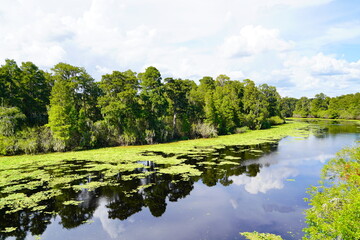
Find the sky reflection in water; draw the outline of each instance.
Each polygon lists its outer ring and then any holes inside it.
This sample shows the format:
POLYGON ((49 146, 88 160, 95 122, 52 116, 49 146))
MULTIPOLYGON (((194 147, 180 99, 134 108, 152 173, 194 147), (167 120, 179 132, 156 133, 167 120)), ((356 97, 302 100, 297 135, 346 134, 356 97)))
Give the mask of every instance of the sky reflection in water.
MULTIPOLYGON (((316 184, 323 164, 345 146, 353 145, 355 141, 360 139, 359 133, 353 134, 341 134, 337 132, 330 134, 326 130, 321 134, 313 135, 304 140, 297 140, 293 138, 286 138, 280 141, 275 147, 271 147, 272 151, 265 151, 264 155, 257 159, 249 159, 241 163, 243 175, 230 167, 216 170, 223 171, 221 179, 211 176, 211 168, 203 169, 210 175, 206 178, 196 179, 187 183, 172 184, 164 178, 159 184, 166 184, 174 187, 169 190, 156 189, 144 195, 158 202, 154 196, 166 196, 166 202, 159 203, 162 207, 156 206, 157 203, 150 203, 143 199, 126 215, 122 217, 116 210, 133 203, 124 201, 123 196, 113 193, 100 194, 93 205, 95 210, 92 217, 88 222, 71 229, 63 229, 64 220, 57 216, 42 234, 41 239, 129 239, 133 240, 156 239, 242 239, 238 232, 245 231, 269 232, 282 235, 286 239, 299 239, 302 235, 301 230, 304 226, 302 211, 308 206, 303 200, 306 195, 305 191, 311 184, 316 184), (150 204, 155 204, 151 209, 150 204)), ((36 238, 28 235, 27 240, 36 238)))

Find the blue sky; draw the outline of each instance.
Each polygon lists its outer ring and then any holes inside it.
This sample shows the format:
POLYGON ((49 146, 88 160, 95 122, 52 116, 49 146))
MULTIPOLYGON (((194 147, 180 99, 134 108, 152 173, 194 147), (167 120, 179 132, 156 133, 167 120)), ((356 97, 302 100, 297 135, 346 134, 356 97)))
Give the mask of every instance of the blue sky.
POLYGON ((97 80, 101 80, 101 75, 115 70, 124 71, 128 69, 141 73, 147 66, 154 66, 159 69, 163 77, 189 78, 196 81, 205 75, 215 77, 220 74, 225 74, 236 80, 250 78, 258 84, 266 83, 275 86, 282 96, 299 97, 303 96, 312 97, 317 93, 322 92, 330 96, 358 92, 360 88, 360 3, 355 0, 171 0, 38 0, 0 0, 0 62, 8 58, 16 60, 19 64, 24 61, 31 61, 46 71, 60 61, 83 67, 97 80))

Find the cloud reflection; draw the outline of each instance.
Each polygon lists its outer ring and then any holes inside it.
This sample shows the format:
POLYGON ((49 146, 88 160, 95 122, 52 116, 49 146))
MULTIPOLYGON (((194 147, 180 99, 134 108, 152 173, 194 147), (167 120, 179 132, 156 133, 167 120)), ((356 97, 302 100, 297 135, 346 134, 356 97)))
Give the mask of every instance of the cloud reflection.
POLYGON ((260 172, 254 177, 250 177, 243 175, 229 177, 233 182, 233 184, 238 185, 244 185, 245 190, 251 194, 264 193, 272 189, 281 189, 284 187, 284 183, 283 183, 285 179, 290 177, 294 177, 298 175, 298 171, 292 168, 281 166, 276 168, 262 168, 260 172))
POLYGON ((114 221, 114 220, 108 218, 108 210, 105 205, 106 205, 106 200, 101 198, 100 203, 100 204, 95 213, 94 212, 94 217, 99 219, 104 230, 108 234, 111 239, 119 239, 120 235, 125 232, 125 227, 123 223, 123 222, 114 221))

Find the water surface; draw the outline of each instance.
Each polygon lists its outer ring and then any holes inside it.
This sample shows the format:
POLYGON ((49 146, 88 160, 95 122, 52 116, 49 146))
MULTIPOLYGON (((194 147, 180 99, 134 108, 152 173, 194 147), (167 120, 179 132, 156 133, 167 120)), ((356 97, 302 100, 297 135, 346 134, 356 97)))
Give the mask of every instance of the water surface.
MULTIPOLYGON (((135 239, 243 239, 238 232, 247 231, 269 232, 279 234, 285 239, 299 239, 302 235, 301 229, 305 226, 303 211, 308 207, 302 198, 307 197, 306 190, 310 185, 316 185, 323 164, 344 147, 354 145, 355 141, 360 140, 360 127, 354 123, 345 122, 320 122, 312 127, 313 134, 306 138, 300 139, 288 137, 276 142, 250 146, 221 146, 217 149, 204 149, 203 154, 198 153, 180 156, 185 159, 187 164, 194 165, 201 175, 195 177, 176 174, 158 173, 166 165, 156 165, 151 162, 140 162, 144 167, 132 172, 122 171, 106 177, 101 170, 92 170, 86 160, 69 160, 60 165, 48 166, 45 170, 55 177, 66 176, 72 180, 60 182, 54 186, 39 183, 34 188, 20 191, 27 194, 56 189, 62 193, 42 200, 38 210, 31 209, 11 212, 8 208, 0 210, 0 227, 9 231, 0 233, 0 239, 77 239, 135 239), (73 188, 69 186, 88 184, 94 182, 99 183, 91 189, 73 188)), ((145 152, 142 154, 161 155, 161 152, 145 152)), ((1 188, 1 197, 6 196, 5 188, 1 188)), ((24 180, 23 184, 30 184, 24 180)))

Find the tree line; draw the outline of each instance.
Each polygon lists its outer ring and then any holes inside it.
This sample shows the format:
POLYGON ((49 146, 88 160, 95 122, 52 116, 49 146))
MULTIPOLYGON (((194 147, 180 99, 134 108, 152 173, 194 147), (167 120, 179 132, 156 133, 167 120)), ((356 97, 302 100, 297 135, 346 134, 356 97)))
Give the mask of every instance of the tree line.
MULTIPOLYGON (((244 132, 248 129, 262 129, 284 122, 284 117, 301 114, 306 103, 311 110, 300 116, 309 116, 313 110, 322 113, 326 101, 327 110, 333 105, 339 112, 338 117, 344 116, 340 106, 360 117, 358 104, 354 106, 357 112, 347 104, 344 108, 343 101, 348 102, 348 97, 334 101, 326 97, 312 99, 301 106, 305 99, 281 98, 275 87, 264 84, 257 86, 249 78, 242 81, 232 80, 227 75, 220 75, 215 78, 204 76, 197 85, 193 80, 172 78, 163 79, 160 72, 154 67, 148 67, 144 72, 138 73, 128 70, 123 72, 117 71, 103 75, 100 81, 96 81, 83 68, 64 63, 57 64, 47 73, 31 62, 23 62, 19 67, 14 60, 7 60, 0 68, 0 155, 76 150, 122 145, 162 143, 177 139, 185 139, 203 137, 214 137, 218 135, 244 132)), ((356 99, 359 103, 359 93, 356 99)))
POLYGON ((360 120, 360 93, 350 94, 343 95, 335 97, 328 97, 323 93, 319 93, 321 94, 316 94, 314 98, 301 97, 300 99, 291 98, 287 97, 281 99, 281 104, 282 112, 283 116, 288 117, 315 118, 338 119, 355 119, 360 120))

